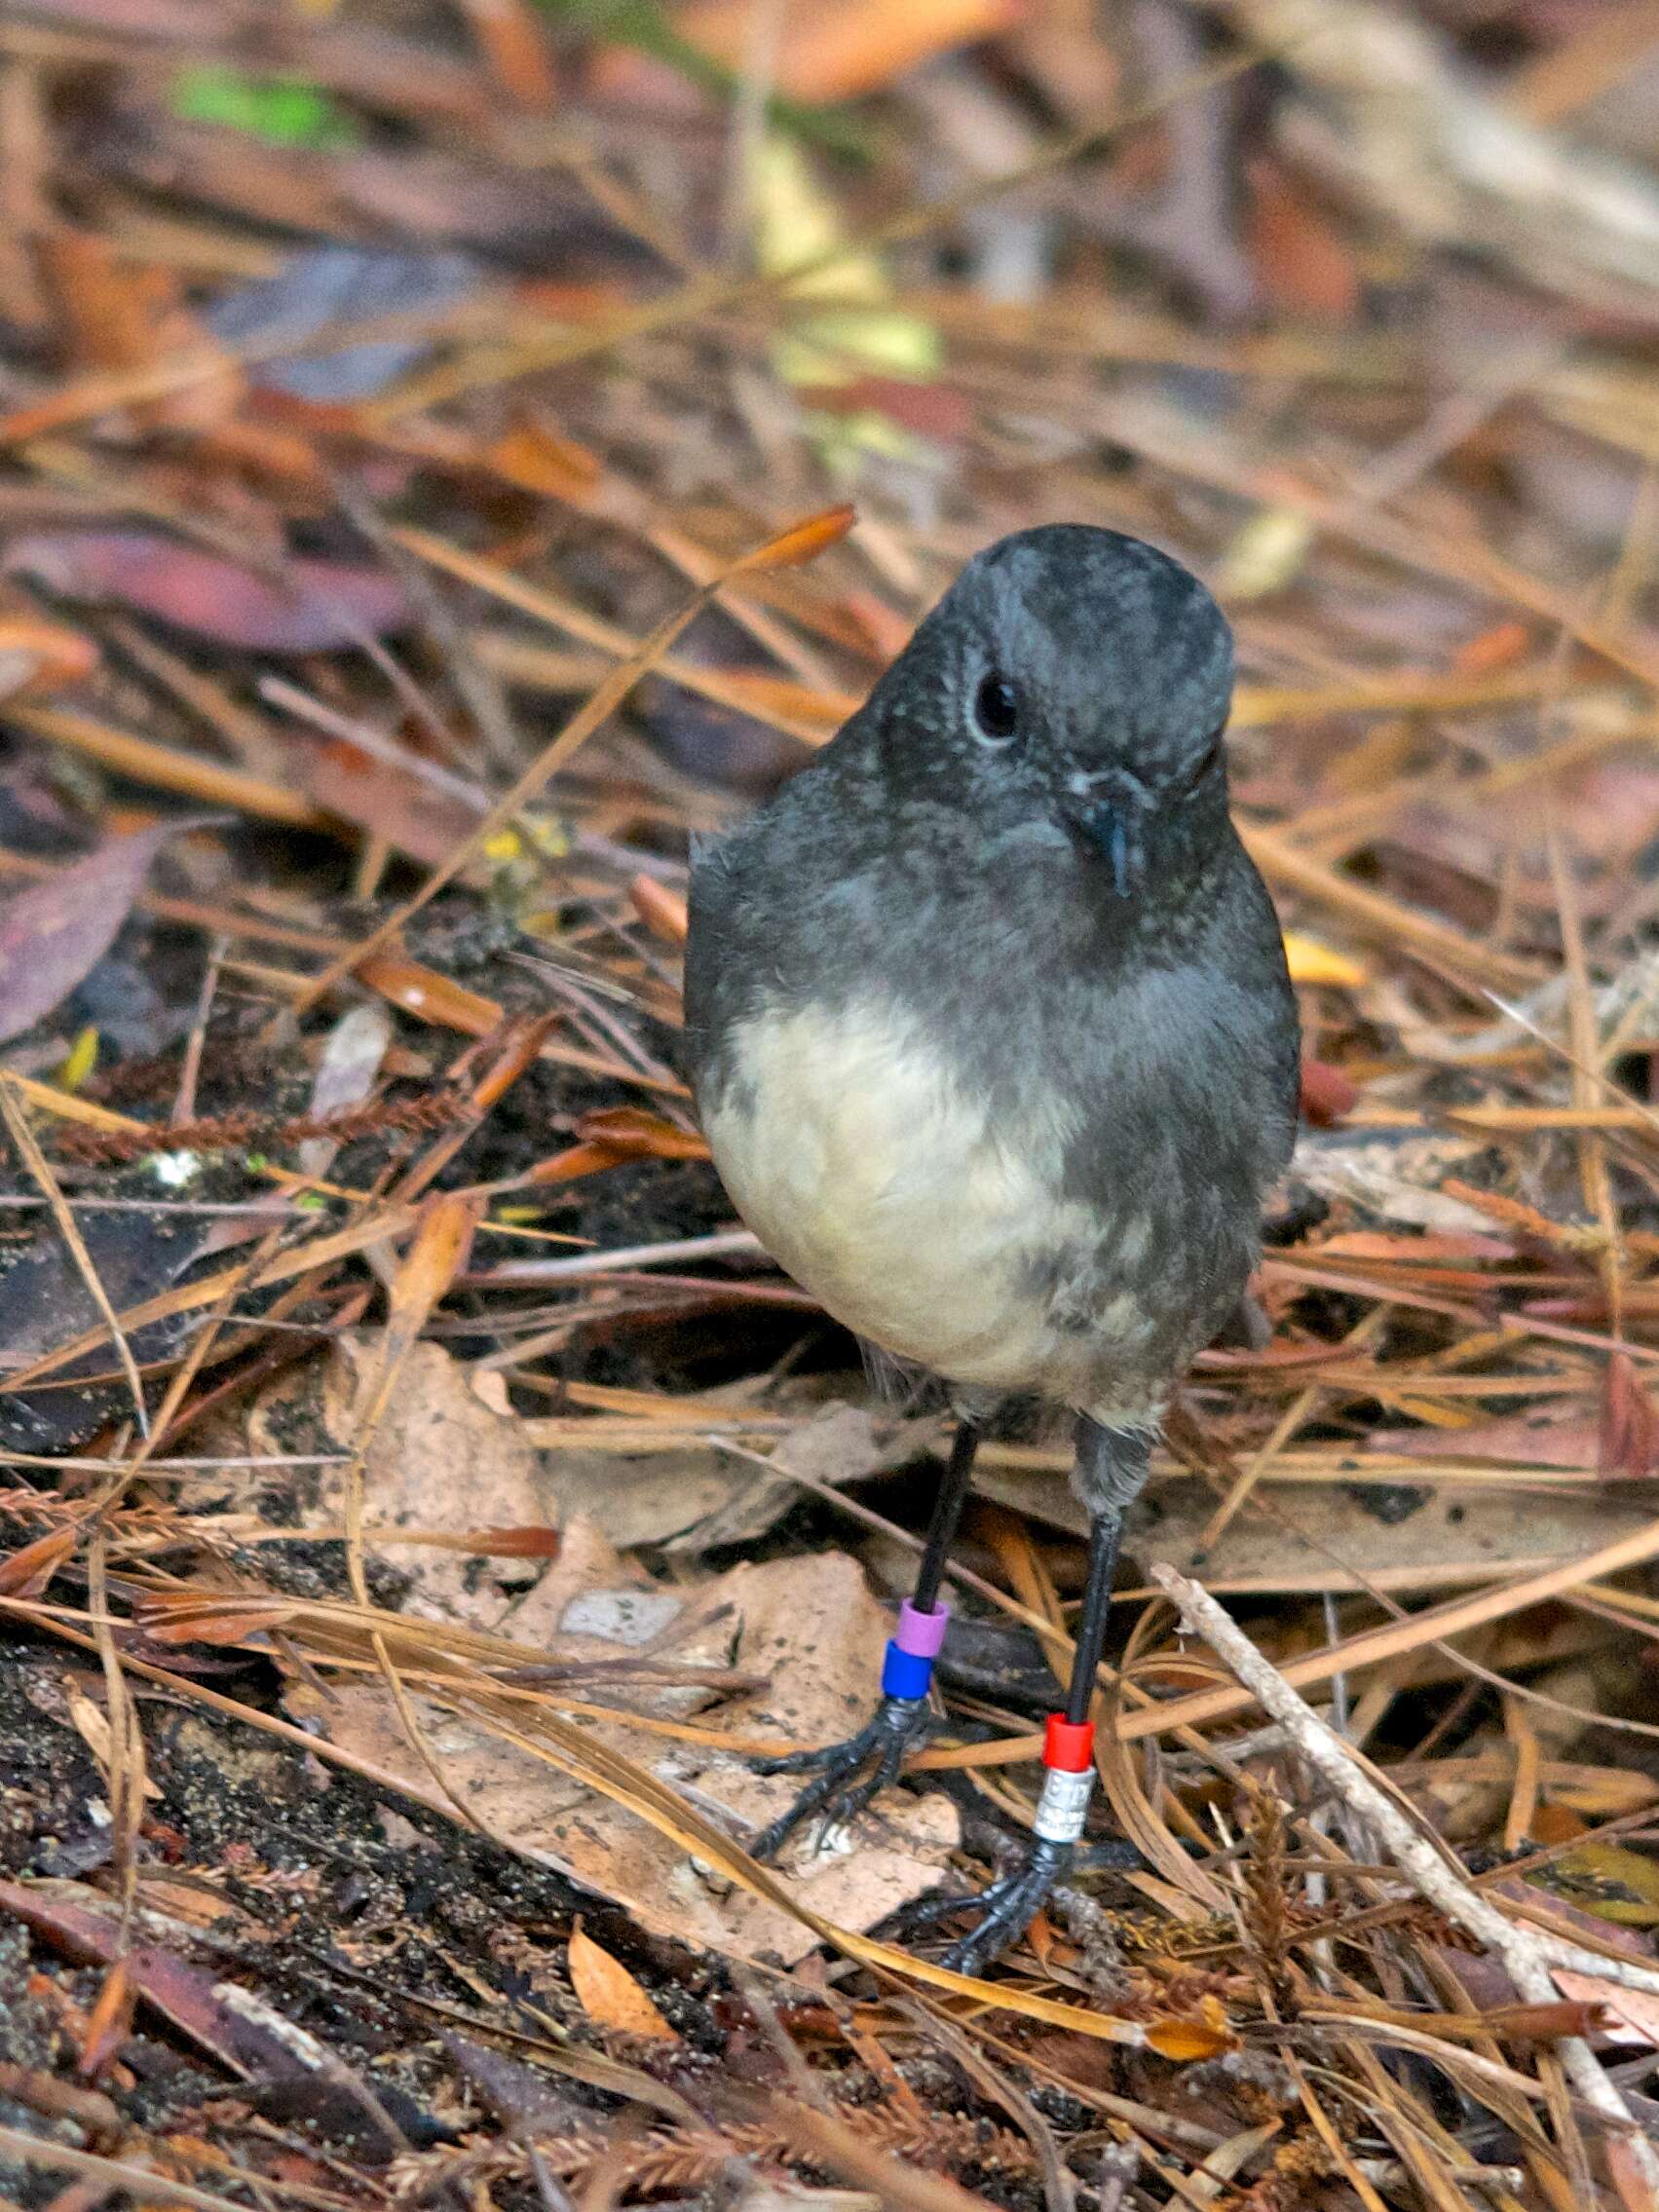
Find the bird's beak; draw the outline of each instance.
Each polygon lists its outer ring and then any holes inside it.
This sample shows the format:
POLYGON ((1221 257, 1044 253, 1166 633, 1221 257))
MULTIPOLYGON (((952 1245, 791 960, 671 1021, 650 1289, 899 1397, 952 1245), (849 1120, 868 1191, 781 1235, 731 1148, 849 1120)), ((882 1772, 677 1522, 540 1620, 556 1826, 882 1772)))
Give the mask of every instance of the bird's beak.
POLYGON ((1074 827, 1087 844, 1106 858, 1116 896, 1127 899, 1141 888, 1145 858, 1141 833, 1140 810, 1132 796, 1100 780, 1078 781, 1068 795, 1066 810, 1074 827))
POLYGON ((1121 805, 1105 800, 1083 815, 1079 824, 1090 843, 1097 846, 1109 862, 1115 891, 1120 898, 1127 898, 1136 887, 1139 873, 1138 856, 1131 844, 1128 822, 1121 805))

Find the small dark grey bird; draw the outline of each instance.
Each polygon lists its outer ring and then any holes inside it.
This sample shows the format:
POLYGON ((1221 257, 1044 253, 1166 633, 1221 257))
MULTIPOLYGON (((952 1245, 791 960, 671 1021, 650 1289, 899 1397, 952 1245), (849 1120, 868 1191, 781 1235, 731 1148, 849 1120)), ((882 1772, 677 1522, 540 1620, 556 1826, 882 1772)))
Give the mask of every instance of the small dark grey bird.
POLYGON ((1081 1836, 1094 1769, 1089 1716, 1125 1510, 1140 1491, 1170 1393, 1190 1360, 1240 1308, 1259 1251, 1263 1199, 1291 1157, 1298 1095, 1298 1018, 1273 906, 1228 817, 1224 737, 1234 673, 1230 628, 1198 580, 1153 546, 1101 528, 1052 525, 1009 536, 972 560, 868 698, 815 761, 693 867, 686 986, 692 1066, 704 1129, 731 1198, 772 1254, 838 1319, 879 1349, 944 1377, 961 1420, 914 1591, 889 1644, 877 1715, 850 1741, 769 1766, 818 1776, 753 1848, 768 1856, 810 1815, 847 1818, 892 1779, 928 1725, 928 1683, 947 1619, 939 1589, 984 1418, 1003 1394, 1037 1394, 1076 1413, 1075 1491, 1090 1517, 1089 1567, 1067 1706, 1050 1720, 1034 1845, 1025 1865, 975 1899, 937 1899, 938 1914, 978 1913, 950 1962, 972 1972, 1028 1924, 1081 1836))

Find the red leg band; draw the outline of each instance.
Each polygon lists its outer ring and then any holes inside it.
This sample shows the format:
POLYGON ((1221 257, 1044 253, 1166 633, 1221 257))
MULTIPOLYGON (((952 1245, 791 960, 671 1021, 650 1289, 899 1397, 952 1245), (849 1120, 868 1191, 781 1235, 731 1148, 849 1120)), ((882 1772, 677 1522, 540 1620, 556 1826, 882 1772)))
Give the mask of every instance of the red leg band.
POLYGON ((1073 1724, 1058 1712, 1047 1717, 1042 1762, 1045 1768, 1073 1774, 1079 1774, 1092 1770, 1095 1733, 1093 1721, 1073 1724))

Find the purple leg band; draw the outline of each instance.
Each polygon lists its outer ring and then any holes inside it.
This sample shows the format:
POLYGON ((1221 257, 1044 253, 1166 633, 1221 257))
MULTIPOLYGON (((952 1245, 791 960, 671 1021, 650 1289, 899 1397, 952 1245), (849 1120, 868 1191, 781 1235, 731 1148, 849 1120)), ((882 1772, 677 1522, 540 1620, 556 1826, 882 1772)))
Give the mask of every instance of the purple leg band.
POLYGON ((908 1599, 901 1604, 896 1631, 892 1640, 899 1650, 913 1656, 933 1660, 942 1648, 950 1617, 950 1608, 941 1601, 931 1613, 920 1611, 908 1599))

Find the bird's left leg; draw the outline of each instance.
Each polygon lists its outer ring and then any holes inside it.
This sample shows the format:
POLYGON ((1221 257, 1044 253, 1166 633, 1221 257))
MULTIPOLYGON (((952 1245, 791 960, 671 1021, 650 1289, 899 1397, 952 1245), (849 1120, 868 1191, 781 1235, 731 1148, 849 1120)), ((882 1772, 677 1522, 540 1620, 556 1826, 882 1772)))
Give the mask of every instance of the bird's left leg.
POLYGON ((978 1917, 972 1931, 947 1951, 941 1964, 972 1975, 1026 1929, 1055 1885, 1070 1869, 1077 1841, 1082 1836, 1095 1776, 1090 1711, 1109 1616, 1124 1513, 1146 1481, 1151 1429, 1109 1430, 1086 1415, 1079 1417, 1075 1485, 1090 1511, 1089 1561, 1065 1708, 1048 1717, 1043 1755, 1044 1781, 1034 1822, 1034 1839, 1023 1864, 973 1898, 928 1898, 908 1911, 909 1920, 939 1920, 971 1913, 978 1917))
POLYGON ((773 1857, 796 1827, 815 1815, 834 1824, 849 1819, 899 1776, 906 1756, 924 1741, 929 1724, 928 1693, 933 1663, 943 1643, 949 1613, 939 1594, 950 1548, 968 1488, 979 1437, 977 1423, 964 1417, 958 1427, 945 1478, 937 1494, 913 1594, 901 1609, 897 1634, 889 1641, 882 1680, 882 1699, 873 1717, 855 1736, 825 1747, 752 1762, 761 1775, 814 1773, 816 1777, 748 1847, 752 1856, 763 1861, 773 1857))

